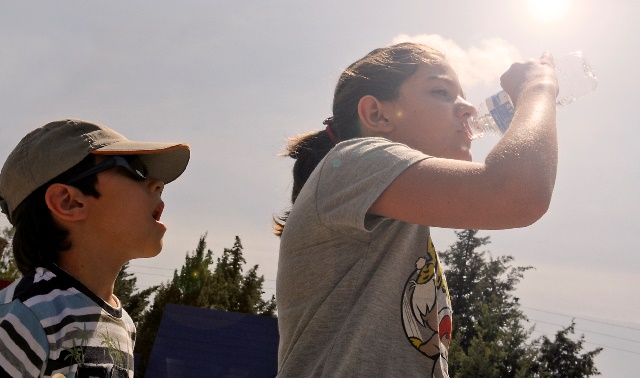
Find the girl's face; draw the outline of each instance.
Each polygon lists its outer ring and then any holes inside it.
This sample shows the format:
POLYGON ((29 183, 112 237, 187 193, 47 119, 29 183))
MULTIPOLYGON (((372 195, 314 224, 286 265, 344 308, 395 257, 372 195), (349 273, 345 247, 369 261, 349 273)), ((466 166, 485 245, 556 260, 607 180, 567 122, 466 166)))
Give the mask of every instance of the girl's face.
POLYGON ((426 154, 436 157, 471 161, 470 140, 465 131, 465 123, 468 117, 475 114, 476 110, 473 105, 466 101, 455 71, 445 62, 437 63, 420 65, 416 72, 401 85, 398 98, 391 101, 383 102, 384 113, 387 120, 393 127, 386 137, 392 140, 405 144, 426 154))

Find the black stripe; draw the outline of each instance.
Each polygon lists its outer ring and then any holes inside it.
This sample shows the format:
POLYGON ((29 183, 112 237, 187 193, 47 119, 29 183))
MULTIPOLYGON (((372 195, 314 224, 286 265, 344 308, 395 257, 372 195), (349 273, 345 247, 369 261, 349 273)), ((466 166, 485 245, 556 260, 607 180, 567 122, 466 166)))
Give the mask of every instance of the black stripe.
POLYGON ((19 298, 24 295, 23 293, 29 289, 33 283, 34 278, 34 274, 30 274, 30 275, 23 277, 18 283, 14 291, 13 298, 10 299, 12 300, 16 298, 19 298))
POLYGON ((45 334, 50 335, 55 334, 65 327, 71 324, 78 323, 79 325, 91 323, 100 323, 100 314, 96 314, 76 315, 71 314, 64 317, 65 318, 60 319, 58 323, 52 325, 44 328, 45 334))
POLYGON ((42 280, 34 283, 35 275, 31 275, 26 277, 20 282, 16 288, 14 298, 24 302, 31 298, 50 294, 54 290, 67 290, 74 287, 64 280, 61 280, 57 277, 53 277, 49 280, 42 280))
POLYGON ((3 369, 1 365, 0 367, 0 378, 12 378, 10 374, 9 376, 9 373, 5 372, 7 371, 3 369))
POLYGON ((117 350, 120 356, 111 356, 107 347, 93 347, 89 346, 85 348, 85 363, 97 364, 108 363, 114 364, 117 363, 120 367, 124 368, 133 369, 133 362, 134 356, 130 354, 125 351, 117 350), (120 358, 120 361, 117 360, 120 358))
MULTIPOLYGON (((19 334, 12 323, 6 320, 2 321, 2 327, 12 340, 26 355, 29 361, 33 365, 38 366, 42 366, 43 362, 33 350, 26 340, 19 334)), ((3 344, 2 349, 7 349, 3 344)))

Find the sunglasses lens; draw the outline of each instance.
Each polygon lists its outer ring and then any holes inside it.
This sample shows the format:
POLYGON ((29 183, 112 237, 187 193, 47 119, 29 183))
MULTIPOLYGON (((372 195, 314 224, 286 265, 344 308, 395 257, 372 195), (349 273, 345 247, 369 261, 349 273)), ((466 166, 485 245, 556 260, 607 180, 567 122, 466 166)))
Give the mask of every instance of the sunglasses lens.
POLYGON ((135 175, 137 179, 142 180, 146 179, 147 175, 147 169, 143 162, 137 157, 132 157, 132 158, 128 160, 129 165, 132 170, 132 174, 134 174, 135 175))

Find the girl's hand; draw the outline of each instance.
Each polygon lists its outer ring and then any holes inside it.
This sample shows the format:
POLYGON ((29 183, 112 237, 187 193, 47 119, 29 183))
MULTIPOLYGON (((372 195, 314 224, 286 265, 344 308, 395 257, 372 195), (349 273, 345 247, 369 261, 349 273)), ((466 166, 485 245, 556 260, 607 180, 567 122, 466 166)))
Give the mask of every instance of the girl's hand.
POLYGON ((510 97, 516 107, 522 96, 531 91, 552 91, 556 97, 558 93, 558 87, 554 64, 553 56, 548 52, 544 52, 539 60, 530 60, 526 62, 518 62, 513 64, 500 78, 502 87, 510 97))

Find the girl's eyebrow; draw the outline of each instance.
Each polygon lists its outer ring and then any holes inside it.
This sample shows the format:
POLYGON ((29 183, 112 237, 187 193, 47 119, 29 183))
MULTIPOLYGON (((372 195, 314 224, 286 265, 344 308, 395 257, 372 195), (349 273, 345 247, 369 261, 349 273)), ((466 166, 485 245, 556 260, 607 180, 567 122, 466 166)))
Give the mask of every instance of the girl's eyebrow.
MULTIPOLYGON (((432 75, 427 78, 427 81, 442 81, 444 82, 448 85, 452 87, 458 88, 458 84, 457 82, 446 75, 432 75)), ((462 88, 459 88, 461 97, 466 100, 466 96, 462 88)))

